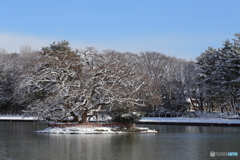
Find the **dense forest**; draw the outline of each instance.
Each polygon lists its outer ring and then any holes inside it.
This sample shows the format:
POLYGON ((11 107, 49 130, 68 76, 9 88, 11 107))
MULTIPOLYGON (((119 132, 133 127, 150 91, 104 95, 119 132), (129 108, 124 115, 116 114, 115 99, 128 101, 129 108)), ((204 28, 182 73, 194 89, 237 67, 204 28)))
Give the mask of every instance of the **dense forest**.
POLYGON ((77 50, 73 50, 68 41, 54 42, 40 51, 33 51, 30 46, 22 46, 19 53, 8 53, 3 49, 0 50, 0 114, 16 114, 35 115, 47 121, 61 121, 70 116, 76 121, 86 122, 88 117, 98 112, 107 112, 116 110, 122 108, 127 113, 140 112, 145 113, 149 113, 156 110, 162 114, 170 112, 174 115, 183 114, 190 110, 231 112, 238 114, 240 103, 240 80, 239 76, 240 68, 240 34, 235 34, 235 38, 232 41, 226 40, 221 48, 215 49, 210 47, 205 51, 194 61, 189 61, 170 56, 160 53, 147 51, 136 54, 128 52, 120 52, 113 50, 107 50, 99 51, 92 47, 77 50))

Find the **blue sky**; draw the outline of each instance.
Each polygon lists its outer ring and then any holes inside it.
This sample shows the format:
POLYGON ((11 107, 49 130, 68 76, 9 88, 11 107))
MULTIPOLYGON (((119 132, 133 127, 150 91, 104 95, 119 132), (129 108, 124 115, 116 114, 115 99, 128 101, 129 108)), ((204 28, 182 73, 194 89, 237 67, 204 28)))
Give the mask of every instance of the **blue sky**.
POLYGON ((155 51, 179 58, 188 59, 194 59, 210 46, 217 48, 222 46, 223 41, 234 38, 234 34, 240 32, 240 22, 239 20, 240 12, 239 8, 240 4, 240 0, 140 0, 44 0, 0 0, 0 48, 4 48, 10 52, 19 52, 20 46, 29 45, 34 49, 39 50, 43 46, 47 46, 54 41, 68 40, 73 48, 81 49, 89 46, 94 47, 100 51, 106 49, 113 49, 124 52, 125 51, 136 53, 143 51, 155 51))

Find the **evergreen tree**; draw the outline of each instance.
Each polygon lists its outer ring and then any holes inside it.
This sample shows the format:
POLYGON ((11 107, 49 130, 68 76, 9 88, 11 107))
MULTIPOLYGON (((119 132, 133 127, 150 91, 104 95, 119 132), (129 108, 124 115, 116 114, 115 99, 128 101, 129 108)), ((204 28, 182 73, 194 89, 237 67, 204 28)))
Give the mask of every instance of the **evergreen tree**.
POLYGON ((216 107, 220 107, 222 111, 226 110, 227 112, 232 110, 237 111, 239 110, 239 96, 240 90, 239 92, 240 87, 239 83, 240 65, 240 49, 239 44, 240 38, 239 34, 236 34, 232 44, 229 40, 225 41, 222 48, 220 48, 217 50, 210 47, 203 53, 197 58, 198 74, 199 79, 198 84, 204 88, 204 102, 207 107, 207 109, 212 110, 216 107))

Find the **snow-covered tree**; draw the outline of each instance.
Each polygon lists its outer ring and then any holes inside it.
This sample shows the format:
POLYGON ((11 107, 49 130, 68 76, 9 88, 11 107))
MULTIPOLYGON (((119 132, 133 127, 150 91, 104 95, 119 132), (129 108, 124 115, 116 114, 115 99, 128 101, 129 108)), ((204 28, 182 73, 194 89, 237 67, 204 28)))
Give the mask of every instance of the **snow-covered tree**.
POLYGON ((11 94, 10 81, 9 83, 7 75, 4 72, 0 70, 0 111, 3 107, 7 107, 5 106, 9 105, 11 98, 11 94))
POLYGON ((6 53, 6 51, 1 53, 0 54, 0 109, 2 112, 15 113, 19 112, 20 110, 19 106, 16 104, 13 97, 14 87, 15 86, 19 71, 20 70, 22 69, 24 63, 22 63, 21 58, 18 54, 15 53, 11 54, 6 53))
POLYGON ((146 100, 149 110, 148 108, 149 111, 157 109, 155 108, 160 105, 162 101, 162 89, 163 89, 162 85, 164 85, 164 75, 167 71, 168 72, 169 63, 169 58, 166 56, 160 53, 156 52, 151 52, 147 51, 145 52, 141 52, 138 58, 138 63, 140 75, 145 75, 146 80, 148 83, 148 92, 146 93, 143 92, 144 95, 142 95, 146 100))
POLYGON ((189 62, 182 59, 178 59, 174 57, 167 56, 163 54, 155 52, 142 52, 139 57, 140 67, 145 74, 148 75, 148 79, 151 83, 149 85, 149 97, 146 98, 150 105, 159 106, 166 108, 167 110, 184 112, 187 108, 189 106, 189 102, 187 102, 187 98, 191 96, 188 92, 192 91, 195 68, 194 62, 189 62))
POLYGON ((165 80, 162 87, 164 88, 162 91, 163 95, 162 102, 162 106, 169 109, 174 111, 183 113, 187 110, 190 104, 187 100, 191 95, 188 92, 192 90, 192 83, 194 72, 194 65, 190 62, 180 59, 172 58, 170 62, 170 65, 169 72, 166 73, 164 77, 165 80))
MULTIPOLYGON (((223 76, 219 74, 219 68, 217 64, 219 64, 219 62, 217 59, 219 52, 216 50, 210 47, 205 52, 201 54, 201 56, 197 58, 198 71, 199 79, 198 85, 200 85, 205 88, 204 95, 204 101, 212 105, 213 105, 214 98, 215 99, 217 99, 217 95, 216 93, 220 90, 218 89, 219 85, 217 85, 219 82, 219 78, 223 76)), ((203 106, 201 105, 200 104, 201 111, 203 106)), ((199 99, 197 100, 200 100, 200 96, 199 99)))
POLYGON ((24 75, 20 87, 25 90, 27 95, 30 95, 33 100, 29 105, 27 110, 24 111, 26 115, 33 114, 48 121, 62 121, 69 117, 73 117, 73 121, 81 122, 85 123, 90 113, 94 111, 103 109, 105 107, 111 107, 116 102, 120 104, 139 105, 144 105, 142 101, 137 98, 136 94, 140 89, 144 82, 137 82, 133 79, 136 77, 135 71, 135 67, 126 59, 124 54, 116 53, 99 53, 93 48, 87 48, 80 51, 72 51, 67 41, 61 41, 63 42, 54 43, 47 47, 43 48, 43 52, 40 57, 38 62, 32 70, 24 75))
POLYGON ((230 111, 231 110, 238 111, 240 90, 239 82, 240 66, 240 49, 239 44, 240 38, 239 34, 234 35, 236 38, 231 42, 228 40, 224 42, 223 47, 218 49, 214 49, 210 47, 203 53, 197 58, 198 72, 199 81, 198 84, 204 88, 204 102, 207 106, 207 108, 212 110, 215 108, 221 108, 222 112, 224 110, 230 111))

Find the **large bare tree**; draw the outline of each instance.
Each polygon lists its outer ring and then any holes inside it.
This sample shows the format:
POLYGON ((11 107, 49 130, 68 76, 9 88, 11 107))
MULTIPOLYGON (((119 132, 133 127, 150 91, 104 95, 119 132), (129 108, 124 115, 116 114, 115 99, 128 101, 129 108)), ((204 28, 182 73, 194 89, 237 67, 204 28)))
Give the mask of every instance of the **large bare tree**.
POLYGON ((28 105, 28 110, 24 111, 26 115, 31 115, 33 114, 47 121, 62 121, 69 117, 73 117, 73 121, 86 123, 88 115, 93 111, 100 110, 105 107, 111 108, 114 103, 123 104, 143 106, 145 104, 136 95, 140 88, 144 85, 144 81, 135 81, 136 76, 135 67, 126 57, 126 54, 122 54, 113 52, 98 53, 94 48, 88 48, 78 51, 73 52, 69 46, 68 41, 63 41, 58 43, 54 43, 49 47, 43 48, 39 61, 31 71, 27 73, 22 80, 19 90, 24 89, 28 95, 32 95, 31 99, 35 99, 28 105))

